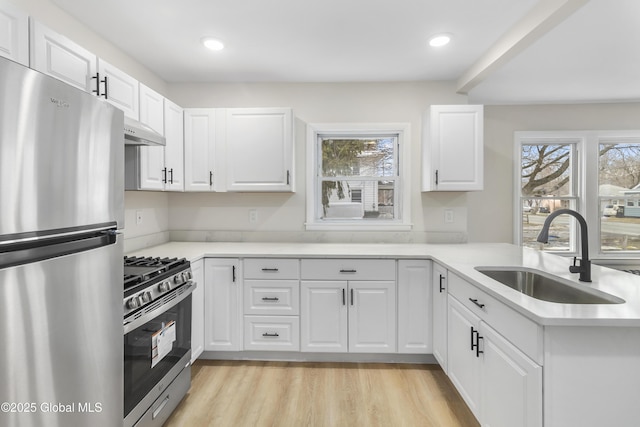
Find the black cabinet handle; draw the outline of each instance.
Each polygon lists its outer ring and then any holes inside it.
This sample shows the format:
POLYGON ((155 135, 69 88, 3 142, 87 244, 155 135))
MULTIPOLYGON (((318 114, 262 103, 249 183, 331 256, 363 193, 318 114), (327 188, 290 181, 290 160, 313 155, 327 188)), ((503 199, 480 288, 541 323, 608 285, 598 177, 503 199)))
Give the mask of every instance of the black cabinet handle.
POLYGON ((351 289, 350 290, 351 306, 355 305, 354 304, 354 291, 355 290, 351 289))
POLYGON ((346 305, 346 301, 345 290, 343 287, 342 292, 342 302, 343 306, 346 305))
POLYGON ((446 289, 443 287, 444 277, 444 276, 440 274, 439 277, 439 292, 441 293, 446 289))
POLYGON ((210 186, 214 185, 213 184, 213 171, 210 171, 210 186))
POLYGON ((342 269, 338 271, 341 273, 357 273, 357 270, 353 269, 342 269))
POLYGON ((439 179, 438 173, 439 174, 438 170, 436 170, 435 173, 435 185, 438 185, 439 179))
POLYGON ((169 171, 170 177, 169 181, 172 185, 174 183, 173 178, 173 169, 172 167, 169 171))
POLYGON ((279 301, 279 298, 277 297, 264 297, 263 296, 262 301, 271 301, 275 302, 279 301))
POLYGON ((96 80, 96 89, 94 89, 93 88, 92 93, 95 93, 97 97, 101 96, 100 91, 100 82, 99 73, 95 73, 97 74, 91 78, 96 80))
POLYGON ((277 268, 262 268, 261 270, 264 272, 277 272, 280 270, 277 268))
POLYGON ((277 333, 263 333, 262 336, 265 337, 279 337, 279 334, 277 333))
POLYGON ((291 171, 287 170, 286 177, 286 184, 289 185, 290 185, 290 172, 291 171))
POLYGON ((480 303, 479 304, 478 299, 475 299, 469 298, 470 301, 474 303, 474 304, 480 308, 484 308, 485 306, 485 304, 480 303))
POLYGON ((236 282, 236 269, 235 265, 233 266, 232 267, 232 282, 236 282))
POLYGON ((103 80, 104 86, 104 93, 103 95, 105 99, 108 99, 108 76, 105 76, 103 80))
POLYGON ((166 167, 162 169, 162 172, 163 176, 162 181, 163 183, 167 183, 167 169, 166 167))
POLYGON ((107 76, 105 76, 103 80, 100 80, 100 78, 99 73, 95 73, 97 74, 91 78, 96 80, 96 89, 92 90, 92 93, 95 93, 98 97, 102 96, 106 99, 108 99, 107 90, 108 92, 107 83, 107 76), (100 93, 100 84, 104 82, 105 88, 104 93, 100 93))
POLYGON ((473 351, 475 346, 474 339, 475 334, 476 332, 474 327, 472 326, 471 326, 470 330, 471 344, 470 348, 472 352, 473 351))

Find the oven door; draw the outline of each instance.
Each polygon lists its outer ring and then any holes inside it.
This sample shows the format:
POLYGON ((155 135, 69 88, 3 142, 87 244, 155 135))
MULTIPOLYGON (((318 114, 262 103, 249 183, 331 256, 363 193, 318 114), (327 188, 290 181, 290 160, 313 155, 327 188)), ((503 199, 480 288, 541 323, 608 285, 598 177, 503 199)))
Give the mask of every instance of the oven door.
POLYGON ((192 292, 196 285, 192 281, 166 295, 159 301, 152 303, 146 312, 136 313, 125 319, 124 334, 124 407, 125 425, 133 425, 144 413, 185 367, 189 365, 191 354, 191 332, 192 292))

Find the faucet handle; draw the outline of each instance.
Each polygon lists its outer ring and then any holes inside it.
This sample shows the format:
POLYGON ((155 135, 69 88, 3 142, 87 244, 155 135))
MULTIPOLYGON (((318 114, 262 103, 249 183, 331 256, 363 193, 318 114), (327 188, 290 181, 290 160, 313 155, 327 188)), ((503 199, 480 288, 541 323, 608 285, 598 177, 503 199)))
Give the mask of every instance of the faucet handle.
POLYGON ((573 258, 573 264, 574 268, 576 266, 577 258, 575 255, 573 258))

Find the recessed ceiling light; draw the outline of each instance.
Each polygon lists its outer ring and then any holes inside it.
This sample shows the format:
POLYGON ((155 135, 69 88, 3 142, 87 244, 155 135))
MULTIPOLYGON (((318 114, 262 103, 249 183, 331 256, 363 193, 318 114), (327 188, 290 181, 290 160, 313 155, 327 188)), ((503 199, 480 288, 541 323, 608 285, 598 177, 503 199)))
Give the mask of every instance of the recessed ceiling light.
POLYGON ((203 45, 209 49, 215 51, 219 51, 223 49, 224 49, 224 44, 219 40, 214 38, 208 37, 206 37, 202 39, 202 41, 203 45))
POLYGON ((448 44, 451 40, 451 36, 448 34, 439 34, 432 36, 429 40, 429 45, 433 47, 440 47, 448 44))

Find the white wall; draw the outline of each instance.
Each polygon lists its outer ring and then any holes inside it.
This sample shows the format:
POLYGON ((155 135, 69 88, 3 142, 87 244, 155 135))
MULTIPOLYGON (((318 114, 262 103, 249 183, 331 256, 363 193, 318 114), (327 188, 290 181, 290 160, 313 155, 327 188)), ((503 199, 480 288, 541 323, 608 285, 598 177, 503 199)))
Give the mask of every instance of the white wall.
POLYGON ((420 192, 421 171, 420 166, 422 114, 430 104, 453 104, 466 103, 466 97, 455 94, 453 82, 416 82, 412 83, 262 84, 174 84, 169 87, 169 96, 184 107, 292 107, 295 115, 295 168, 296 194, 223 193, 209 194, 169 194, 169 227, 172 239, 215 240, 253 240, 390 242, 464 241, 467 233, 465 195, 426 194, 420 192), (305 217, 306 177, 305 164, 307 144, 306 137, 306 124, 320 122, 405 122, 411 124, 411 157, 400 162, 410 167, 413 230, 409 232, 306 232, 304 227, 305 217), (444 207, 454 207, 456 215, 456 223, 444 225, 444 207), (258 223, 250 224, 248 218, 249 209, 258 209, 258 223))
POLYGON ((640 130, 640 103, 619 103, 614 104, 546 105, 512 106, 485 106, 485 191, 469 194, 468 199, 469 218, 468 222, 469 242, 513 242, 513 203, 514 131, 567 130, 640 130))

